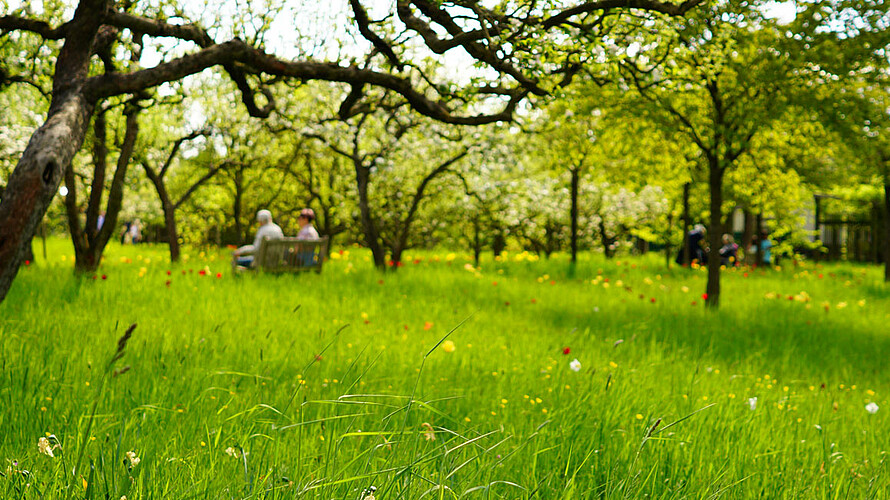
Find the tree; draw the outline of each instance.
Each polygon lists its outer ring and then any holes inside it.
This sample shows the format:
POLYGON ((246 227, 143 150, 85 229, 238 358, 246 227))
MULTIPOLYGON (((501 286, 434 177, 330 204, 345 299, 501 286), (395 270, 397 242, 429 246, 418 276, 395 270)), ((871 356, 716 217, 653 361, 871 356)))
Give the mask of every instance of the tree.
POLYGON ((202 185, 214 177, 226 165, 224 161, 209 165, 200 176, 190 182, 184 192, 174 201, 167 186, 166 177, 183 144, 201 137, 209 135, 211 131, 202 129, 191 133, 176 140, 163 163, 158 167, 146 156, 139 157, 139 162, 142 166, 158 195, 163 210, 165 230, 169 248, 171 262, 178 262, 180 258, 179 234, 177 230, 175 213, 202 185))
MULTIPOLYGON (((651 105, 652 117, 672 124, 699 149, 707 165, 710 196, 708 241, 712 252, 722 246, 721 239, 724 229, 724 177, 740 157, 750 151, 753 138, 781 116, 794 65, 783 35, 749 4, 713 4, 677 27, 675 43, 656 43, 643 37, 620 66, 626 83, 651 105)), ((709 259, 706 304, 713 308, 718 306, 720 293, 720 259, 709 259)))
POLYGON ((219 43, 197 24, 177 24, 132 13, 132 4, 101 0, 80 0, 70 21, 58 26, 17 13, 0 16, 0 31, 5 34, 22 31, 34 33, 46 40, 64 40, 54 67, 52 98, 46 121, 34 134, 9 180, 9 194, 0 203, 0 300, 5 296, 22 260, 23 251, 56 192, 64 173, 82 144, 98 101, 114 96, 132 94, 220 65, 239 88, 243 103, 252 116, 266 117, 275 103, 257 104, 256 93, 269 96, 263 84, 270 78, 334 81, 352 85, 352 91, 340 107, 345 116, 362 97, 364 86, 381 87, 398 94, 419 113, 446 123, 481 124, 511 119, 518 103, 530 94, 545 95, 552 86, 567 82, 583 67, 571 35, 597 36, 600 20, 618 9, 634 8, 641 12, 681 16, 701 0, 685 0, 681 5, 650 0, 580 2, 538 15, 536 1, 488 8, 476 2, 434 2, 430 0, 397 0, 396 13, 405 36, 388 39, 379 33, 359 0, 350 0, 357 29, 373 48, 367 61, 379 55, 378 63, 364 66, 303 60, 289 61, 274 56, 238 38, 219 43), (90 64, 98 39, 117 39, 125 31, 133 32, 136 45, 146 37, 168 37, 197 46, 197 50, 146 69, 90 75, 90 64), (480 85, 428 85, 422 74, 408 63, 407 56, 416 52, 418 36, 435 55, 459 48, 468 52, 474 59, 497 73, 498 78, 480 85), (501 100, 499 111, 466 116, 447 105, 456 98, 475 100, 492 96, 501 100), (550 46, 554 56, 543 60, 534 41, 558 31, 550 46), (474 20, 466 24, 466 15, 474 20))

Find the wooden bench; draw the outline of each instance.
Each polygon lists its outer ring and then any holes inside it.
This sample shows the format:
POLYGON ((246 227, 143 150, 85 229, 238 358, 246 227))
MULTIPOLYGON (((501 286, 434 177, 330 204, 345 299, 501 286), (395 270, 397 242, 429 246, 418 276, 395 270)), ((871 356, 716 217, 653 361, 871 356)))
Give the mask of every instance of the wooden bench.
POLYGON ((318 240, 302 240, 291 237, 271 240, 267 239, 262 240, 259 247, 254 255, 254 260, 250 270, 268 273, 280 273, 299 272, 313 270, 317 273, 321 272, 323 263, 327 254, 328 238, 324 237, 318 240))

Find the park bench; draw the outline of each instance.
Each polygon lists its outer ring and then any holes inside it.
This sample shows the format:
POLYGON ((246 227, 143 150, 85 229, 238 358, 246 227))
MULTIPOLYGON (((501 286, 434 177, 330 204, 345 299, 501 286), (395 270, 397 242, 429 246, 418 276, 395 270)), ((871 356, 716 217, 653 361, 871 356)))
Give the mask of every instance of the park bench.
POLYGON ((328 246, 328 236, 317 240, 305 240, 289 237, 278 239, 265 239, 261 241, 259 248, 255 252, 253 265, 249 270, 268 273, 282 273, 299 272, 313 270, 320 274, 328 246))

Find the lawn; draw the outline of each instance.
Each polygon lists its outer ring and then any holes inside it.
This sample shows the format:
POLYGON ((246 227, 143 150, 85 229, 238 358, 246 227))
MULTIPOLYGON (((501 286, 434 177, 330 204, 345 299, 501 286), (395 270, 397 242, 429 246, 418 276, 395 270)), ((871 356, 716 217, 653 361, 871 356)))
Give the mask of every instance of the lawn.
POLYGON ((22 268, 0 314, 0 498, 93 499, 277 498, 360 499, 371 485, 377 500, 436 498, 501 499, 686 498, 889 498, 890 480, 885 465, 889 444, 890 289, 876 266, 787 264, 781 269, 726 270, 719 312, 703 308, 705 271, 665 267, 663 256, 605 258, 586 254, 574 269, 563 255, 546 260, 512 252, 497 262, 488 257, 477 270, 463 254, 416 252, 394 274, 373 271, 367 251, 353 247, 336 252, 319 276, 232 276, 225 252, 191 250, 185 263, 169 265, 163 246, 111 247, 97 276, 74 277, 70 242, 50 240, 48 258, 22 268), (137 325, 124 347, 119 340, 132 324, 137 325))

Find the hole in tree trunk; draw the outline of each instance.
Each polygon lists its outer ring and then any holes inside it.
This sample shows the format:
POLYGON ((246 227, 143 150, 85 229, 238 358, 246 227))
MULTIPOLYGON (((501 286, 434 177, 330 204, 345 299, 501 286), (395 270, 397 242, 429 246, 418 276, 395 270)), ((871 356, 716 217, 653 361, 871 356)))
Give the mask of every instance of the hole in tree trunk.
POLYGON ((54 161, 49 161, 46 165, 42 174, 42 178, 45 184, 51 184, 54 174, 55 169, 56 170, 57 166, 54 161))

